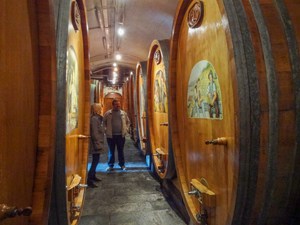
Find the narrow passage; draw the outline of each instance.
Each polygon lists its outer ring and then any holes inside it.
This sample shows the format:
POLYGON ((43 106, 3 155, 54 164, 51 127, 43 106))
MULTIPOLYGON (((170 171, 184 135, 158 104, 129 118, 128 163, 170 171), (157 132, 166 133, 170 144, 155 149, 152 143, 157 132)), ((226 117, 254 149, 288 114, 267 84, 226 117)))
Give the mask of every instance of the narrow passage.
POLYGON ((125 148, 124 149, 126 165, 127 170, 123 171, 119 168, 117 158, 117 150, 116 153, 116 161, 113 172, 106 172, 107 164, 107 154, 100 155, 100 162, 97 167, 97 177, 103 180, 94 184, 98 186, 97 188, 87 188, 83 212, 80 220, 79 225, 185 225, 184 221, 177 215, 163 195, 160 189, 160 183, 151 176, 144 158, 133 144, 132 139, 126 138, 125 148))

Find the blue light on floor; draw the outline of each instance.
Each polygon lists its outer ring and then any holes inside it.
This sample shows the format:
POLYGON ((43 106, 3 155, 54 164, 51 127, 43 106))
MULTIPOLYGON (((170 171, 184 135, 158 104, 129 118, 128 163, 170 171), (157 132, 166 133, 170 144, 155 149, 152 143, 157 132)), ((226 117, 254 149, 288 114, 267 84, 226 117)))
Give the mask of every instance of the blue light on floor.
MULTIPOLYGON (((114 170, 110 172, 144 172, 149 170, 149 168, 146 163, 147 162, 126 162, 125 165, 127 170, 125 171, 121 170, 121 169, 117 163, 115 164, 114 169, 114 170)), ((107 163, 101 163, 101 162, 97 165, 96 172, 107 172, 106 169, 108 167, 107 163)), ((88 165, 88 170, 91 166, 91 162, 89 162, 88 165)))
POLYGON ((150 155, 146 155, 145 159, 146 163, 146 165, 150 168, 151 163, 151 159, 150 155))

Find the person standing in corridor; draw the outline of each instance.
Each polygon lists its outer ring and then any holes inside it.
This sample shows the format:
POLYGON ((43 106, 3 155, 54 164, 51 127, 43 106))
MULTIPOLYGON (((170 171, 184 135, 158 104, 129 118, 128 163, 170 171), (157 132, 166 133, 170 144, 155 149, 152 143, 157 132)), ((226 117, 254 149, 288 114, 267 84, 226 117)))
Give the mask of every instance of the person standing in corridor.
POLYGON ((90 121, 90 133, 91 137, 90 152, 92 155, 92 161, 90 169, 89 168, 87 183, 89 187, 94 188, 98 186, 94 184, 94 180, 95 181, 97 182, 102 180, 96 177, 96 168, 99 162, 100 156, 100 152, 101 154, 104 150, 104 133, 103 120, 103 116, 101 115, 102 109, 102 105, 98 103, 96 103, 92 105, 92 115, 90 121))
POLYGON ((130 121, 125 111, 121 110, 121 102, 117 99, 112 100, 112 109, 108 110, 104 115, 103 124, 104 122, 105 132, 109 149, 108 156, 108 166, 107 171, 112 171, 114 166, 115 160, 115 147, 117 146, 119 166, 120 166, 122 170, 126 170, 125 164, 124 153, 125 135, 127 134, 130 123, 130 121))

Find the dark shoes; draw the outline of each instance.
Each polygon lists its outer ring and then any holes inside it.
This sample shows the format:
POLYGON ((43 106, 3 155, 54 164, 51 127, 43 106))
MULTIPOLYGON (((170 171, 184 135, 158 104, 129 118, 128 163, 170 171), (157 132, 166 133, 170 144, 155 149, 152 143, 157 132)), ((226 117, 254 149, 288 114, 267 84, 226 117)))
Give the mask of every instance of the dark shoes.
POLYGON ((121 170, 125 171, 126 170, 127 170, 125 166, 121 166, 121 170))
POLYGON ((111 172, 109 171, 113 171, 113 167, 108 167, 107 166, 106 171, 111 172))
POLYGON ((96 182, 99 182, 103 180, 99 178, 98 179, 95 175, 95 177, 90 180, 92 180, 96 182))
POLYGON ((87 184, 89 188, 94 188, 99 187, 92 182, 93 181, 88 181, 87 184))

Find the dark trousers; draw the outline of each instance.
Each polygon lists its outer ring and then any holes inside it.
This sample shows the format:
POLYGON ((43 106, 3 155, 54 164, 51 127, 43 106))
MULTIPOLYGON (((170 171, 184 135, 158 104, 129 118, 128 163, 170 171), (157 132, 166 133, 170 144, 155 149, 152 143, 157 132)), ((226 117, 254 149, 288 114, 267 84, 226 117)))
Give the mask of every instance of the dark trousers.
POLYGON ((109 149, 108 160, 108 165, 109 167, 113 167, 115 162, 115 148, 117 145, 118 157, 119 165, 120 167, 124 166, 125 162, 124 155, 124 151, 125 137, 122 137, 122 135, 113 135, 113 137, 111 138, 107 138, 107 141, 109 149))
POLYGON ((96 168, 98 164, 100 157, 100 153, 95 153, 97 154, 92 154, 92 161, 90 169, 88 173, 88 180, 92 180, 95 176, 96 172, 96 168))

